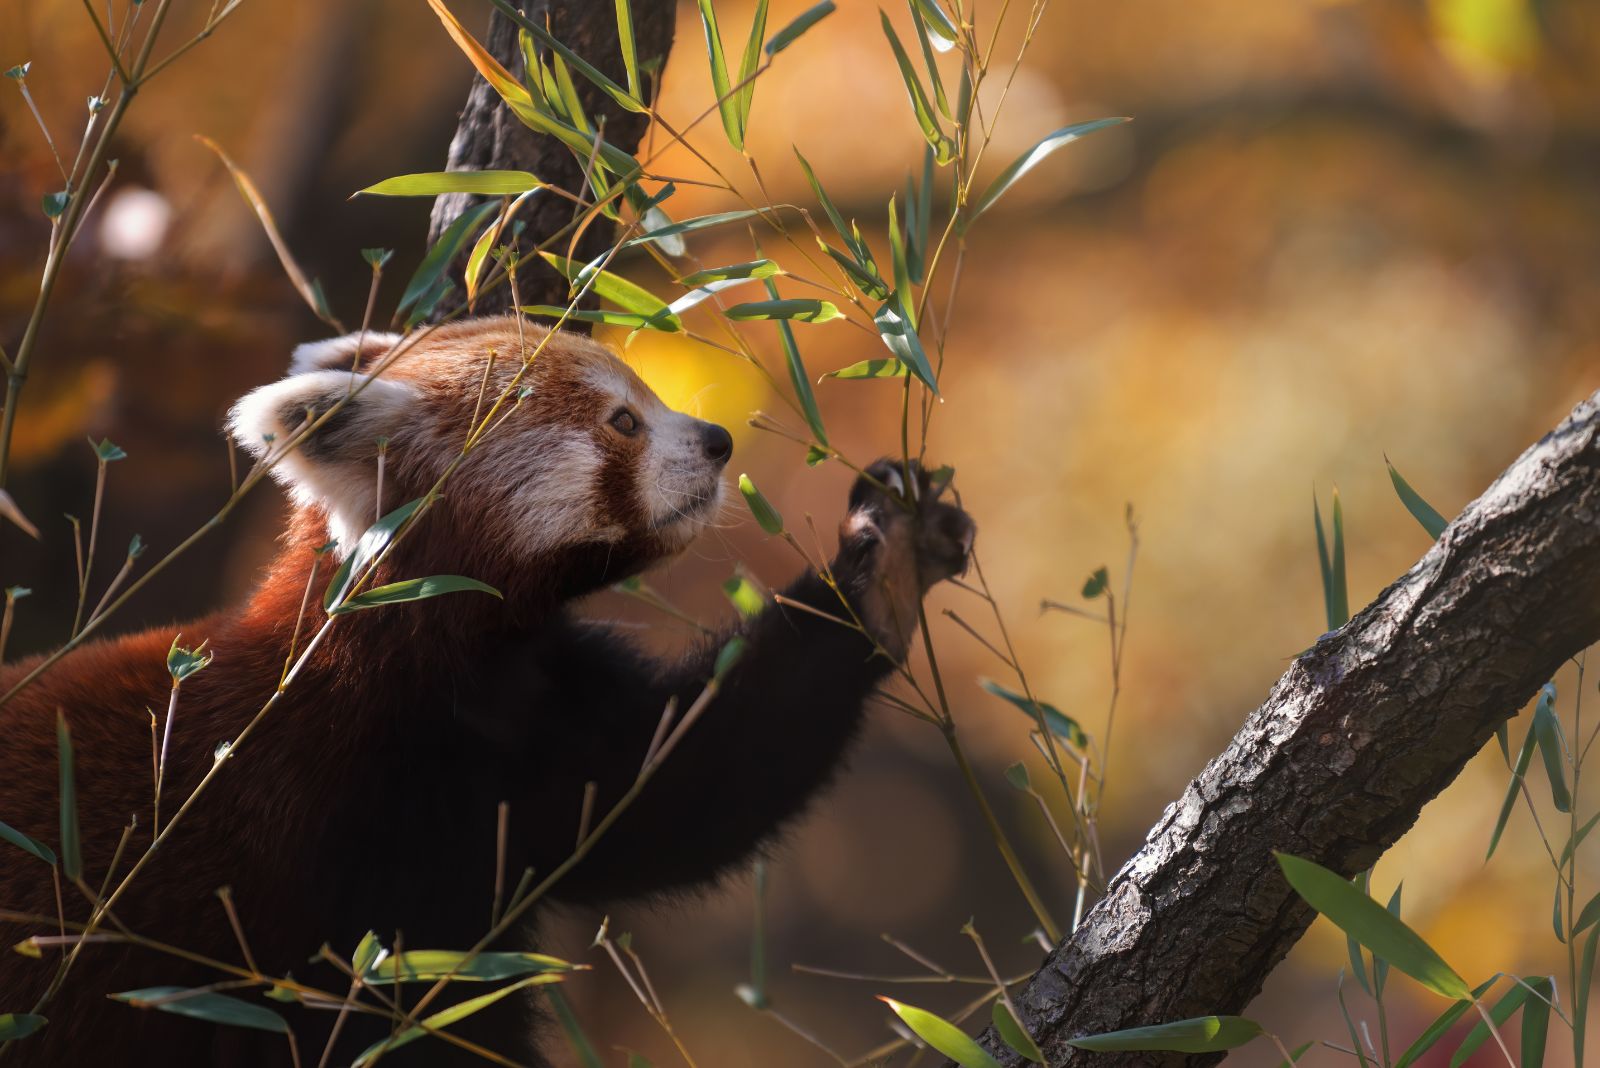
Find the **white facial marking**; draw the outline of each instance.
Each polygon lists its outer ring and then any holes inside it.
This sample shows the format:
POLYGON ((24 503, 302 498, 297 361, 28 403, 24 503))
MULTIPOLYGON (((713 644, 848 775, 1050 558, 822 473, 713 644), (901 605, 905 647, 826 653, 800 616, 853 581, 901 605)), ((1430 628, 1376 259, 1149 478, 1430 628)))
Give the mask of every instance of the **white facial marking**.
POLYGON ((323 370, 303 372, 252 391, 234 405, 228 416, 228 428, 236 442, 254 458, 272 462, 271 475, 287 487, 297 504, 320 507, 327 513, 330 538, 338 539, 340 553, 348 550, 376 517, 376 438, 391 434, 414 416, 417 396, 411 385, 385 378, 372 379, 358 394, 352 391, 366 379, 345 371, 323 370), (307 408, 322 412, 349 393, 332 441, 286 448, 304 422, 307 408))

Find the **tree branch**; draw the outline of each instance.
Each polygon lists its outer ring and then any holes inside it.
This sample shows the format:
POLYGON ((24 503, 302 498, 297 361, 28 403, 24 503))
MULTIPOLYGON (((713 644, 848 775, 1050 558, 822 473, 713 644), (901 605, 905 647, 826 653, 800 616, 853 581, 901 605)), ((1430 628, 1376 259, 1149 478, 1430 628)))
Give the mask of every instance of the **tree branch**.
MULTIPOLYGON (((1065 1045, 1069 1037, 1243 1009, 1315 916, 1286 885, 1271 852, 1289 851, 1351 876, 1371 866, 1415 821, 1424 805, 1454 779, 1495 730, 1575 653, 1600 638, 1600 397, 1598 392, 1524 454, 1454 521, 1422 559, 1341 630, 1325 636, 1297 659, 1227 747, 1172 804, 1075 933, 1059 945, 1015 1001, 1051 1065, 1203 1065, 1221 1055, 1089 1054, 1065 1045)), ((1022 1064, 990 1031, 982 1042, 1007 1064, 1022 1064)))
MULTIPOLYGON (((585 194, 584 167, 556 138, 537 134, 520 122, 483 78, 475 77, 449 149, 447 170, 504 169, 525 170, 574 194, 585 194)), ((556 37, 620 84, 625 82, 613 5, 595 0, 563 3, 559 0, 535 0, 522 8, 530 19, 545 22, 556 37)), ((602 123, 606 142, 634 153, 649 124, 649 116, 625 111, 580 75, 573 75, 578 95, 591 122, 602 123)), ((641 66, 657 56, 663 66, 673 41, 675 6, 670 0, 633 0, 632 11, 637 52, 641 66)), ((518 214, 533 242, 549 237, 571 222, 576 208, 569 200, 541 192, 518 214)), ((517 273, 523 303, 566 304, 569 284, 557 271, 541 263, 530 263, 517 273)), ((521 77, 527 74, 516 25, 497 10, 492 13, 485 45, 506 68, 521 77)), ((484 198, 463 194, 447 194, 436 199, 430 225, 430 245, 459 216, 484 198)), ((580 241, 575 258, 585 263, 602 254, 614 241, 613 227, 601 223, 591 226, 580 241)), ((510 310, 510 287, 498 286, 478 296, 476 314, 500 314, 510 310)), ((456 309, 464 302, 464 256, 452 267, 457 286, 434 310, 436 319, 456 309)), ((584 324, 573 322, 568 328, 585 329, 584 324)))

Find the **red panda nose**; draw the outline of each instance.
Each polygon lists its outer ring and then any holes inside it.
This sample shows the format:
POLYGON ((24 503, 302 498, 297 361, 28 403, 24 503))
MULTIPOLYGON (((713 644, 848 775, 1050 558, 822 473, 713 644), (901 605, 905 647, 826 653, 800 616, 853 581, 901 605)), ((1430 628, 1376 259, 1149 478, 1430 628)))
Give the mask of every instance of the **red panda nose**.
POLYGON ((719 465, 725 464, 732 455, 733 443, 730 433, 720 425, 709 423, 702 423, 700 430, 702 446, 707 459, 719 465))

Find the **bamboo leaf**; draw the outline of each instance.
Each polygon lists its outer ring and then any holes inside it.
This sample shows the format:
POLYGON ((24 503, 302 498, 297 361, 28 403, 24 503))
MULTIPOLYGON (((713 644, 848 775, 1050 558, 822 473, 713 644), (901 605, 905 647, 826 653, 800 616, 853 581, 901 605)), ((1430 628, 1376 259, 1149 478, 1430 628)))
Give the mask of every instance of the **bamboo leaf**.
POLYGON ((742 152, 744 148, 743 135, 744 131, 740 121, 739 100, 730 93, 730 80, 714 7, 713 0, 697 0, 710 67, 712 84, 724 131, 733 147, 742 152))
POLYGON ((807 9, 779 31, 765 44, 765 50, 769 57, 773 57, 785 49, 822 19, 836 10, 835 0, 822 0, 820 2, 807 9))
POLYGON ((1549 1000, 1554 994, 1554 988, 1549 978, 1540 976, 1526 980, 1533 989, 1523 1008, 1520 1039, 1521 1049, 1520 1068, 1542 1068, 1545 1056, 1551 1008, 1549 1000))
POLYGON ((1519 753, 1515 767, 1492 834, 1485 860, 1492 858, 1512 812, 1523 781, 1530 765, 1536 742, 1536 731, 1530 727, 1519 753))
POLYGON ((1337 488, 1333 492, 1333 549, 1330 556, 1324 532, 1319 506, 1314 495, 1314 518, 1323 585, 1328 631, 1338 630, 1349 618, 1347 585, 1345 575, 1345 565, 1342 508, 1337 488))
POLYGON ((546 973, 531 976, 483 995, 472 998, 428 1016, 418 1025, 407 1028, 370 1046, 359 1055, 353 1063, 352 1068, 361 1068, 382 1053, 386 1053, 421 1038, 431 1030, 441 1030, 486 1008, 513 993, 531 986, 560 981, 564 976, 560 973, 546 973))
POLYGON ((739 88, 736 96, 738 121, 741 132, 747 131, 755 87, 755 74, 759 66, 768 13, 768 0, 757 0, 756 9, 739 71, 739 88))
MULTIPOLYGON (((1529 987, 1520 982, 1513 982, 1509 989, 1489 1010, 1489 1015, 1497 1029, 1503 1027, 1513 1014, 1529 999, 1529 987)), ((1461 1068, 1490 1037, 1489 1025, 1480 1019, 1459 1046, 1450 1061, 1450 1068, 1461 1068)))
POLYGON ((544 183, 529 172, 513 170, 462 170, 458 171, 424 172, 395 176, 359 190, 356 195, 363 194, 394 197, 433 196, 454 193, 481 195, 516 195, 544 187, 544 183))
MULTIPOLYGON (((827 446, 828 438, 807 370, 801 357, 792 327, 785 319, 780 317, 777 326, 789 376, 807 423, 817 443, 827 446)), ((762 282, 771 299, 767 306, 786 305, 790 303, 778 299, 776 285, 768 276, 762 282)), ((806 321, 822 322, 839 314, 834 306, 825 302, 816 302, 832 309, 833 315, 824 317, 821 309, 806 321)), ((737 318, 732 313, 739 308, 748 309, 756 305, 739 305, 727 310, 728 317, 737 318)))
POLYGON ((874 316, 874 322, 881 338, 894 356, 904 364, 937 395, 939 391, 933 370, 924 351, 917 332, 910 324, 896 294, 883 304, 874 316))
MULTIPOLYGON (((1446 1009, 1401 1055, 1395 1063, 1393 1068, 1408 1068, 1436 1045, 1473 1006, 1473 1000, 1459 1000, 1446 1009)), ((1471 991, 1473 999, 1479 998, 1490 989, 1496 980, 1492 978, 1471 991)))
POLYGON ((765 209, 746 209, 712 214, 669 224, 631 239, 622 247, 631 247, 644 244, 665 242, 682 234, 760 216, 783 205, 775 205, 765 209))
POLYGON ((287 1035, 290 1029, 281 1015, 266 1007, 222 994, 176 986, 156 986, 113 994, 111 998, 141 1009, 154 1009, 219 1025, 254 1029, 287 1035))
POLYGON ((775 299, 737 304, 726 309, 724 313, 727 318, 740 321, 755 320, 793 320, 815 323, 821 323, 844 317, 843 313, 831 302, 809 298, 775 299))
POLYGON ((929 102, 920 80, 887 15, 880 10, 881 26, 891 46, 917 122, 925 138, 935 151, 936 162, 942 166, 954 159, 954 145, 943 132, 929 102))
POLYGON ((583 1068, 604 1068, 603 1063, 573 1012, 570 1005, 558 986, 550 986, 545 992, 554 1013, 583 1068))
POLYGON ((359 610, 423 600, 454 592, 484 592, 499 598, 503 596, 495 588, 475 579, 457 575, 440 575, 404 580, 372 588, 349 597, 328 612, 331 617, 359 610))
POLYGON ((23 1013, 0 1014, 0 1042, 27 1037, 46 1025, 47 1019, 42 1015, 23 1013))
POLYGON ((738 481, 738 487, 752 513, 763 531, 771 536, 783 532, 784 524, 781 515, 770 503, 754 484, 747 474, 740 474, 738 481))
MULTIPOLYGON (((553 52, 565 63, 613 99, 618 105, 631 112, 644 114, 650 111, 637 93, 632 93, 618 85, 554 36, 540 23, 528 17, 506 0, 490 0, 500 11, 523 31, 531 35, 553 52)), ((631 72, 632 82, 637 80, 636 73, 631 72)), ((438 5, 438 0, 429 0, 433 4, 438 5)))
POLYGON ((1470 996, 1470 989, 1456 972, 1419 936, 1400 920, 1337 874, 1311 861, 1283 853, 1275 854, 1288 882, 1312 907, 1368 949, 1434 992, 1454 1000, 1470 996))
POLYGON ((427 294, 438 286, 449 266, 489 217, 500 209, 499 202, 490 201, 465 211, 448 226, 425 256, 406 286, 398 305, 399 312, 403 313, 422 304, 427 294))
POLYGON ((740 615, 745 618, 750 618, 760 613, 766 605, 766 601, 758 588, 744 576, 736 574, 724 582, 721 587, 724 593, 740 615))
POLYGON ((826 373, 823 378, 855 379, 892 378, 905 377, 909 372, 901 361, 890 358, 881 358, 861 361, 838 370, 826 373))
POLYGON ((959 35, 954 23, 936 0, 910 0, 913 10, 926 25, 934 48, 941 52, 946 52, 956 45, 959 35))
POLYGON ((415 950, 380 958, 363 971, 363 982, 372 985, 417 982, 436 982, 448 977, 453 981, 486 982, 554 972, 567 973, 583 967, 549 955, 520 952, 483 952, 476 954, 445 950, 415 950))
POLYGON ((616 20, 621 53, 626 73, 629 96, 642 101, 644 97, 640 75, 631 10, 630 0, 615 0, 616 20))
POLYGON ((982 689, 1009 702, 1037 722, 1042 718, 1052 733, 1080 750, 1086 748, 1089 742, 1088 736, 1076 722, 1050 703, 1029 701, 1026 696, 1015 692, 990 679, 980 677, 979 684, 982 689))
POLYGON ((553 253, 541 252, 541 256, 573 284, 574 291, 582 288, 592 278, 590 289, 595 294, 627 311, 653 319, 653 328, 671 332, 682 330, 682 322, 659 297, 642 287, 612 272, 600 268, 594 264, 581 264, 553 253))
POLYGON ((912 329, 916 328, 915 300, 911 285, 905 245, 896 208, 895 198, 891 196, 888 209, 888 234, 891 252, 891 263, 896 292, 908 322, 912 329))
POLYGON ((0 839, 10 843, 22 849, 48 864, 53 865, 57 863, 56 853, 46 845, 0 821, 0 839))
POLYGON ((1553 683, 1548 682, 1542 687, 1535 709, 1533 725, 1551 789, 1553 803, 1558 811, 1565 813, 1571 810, 1571 798, 1566 781, 1565 749, 1560 724, 1554 710, 1555 688, 1553 683))
POLYGON ((1449 522, 1425 501, 1409 484, 1391 462, 1385 456, 1385 461, 1394 487, 1402 502, 1410 513, 1433 539, 1437 540, 1449 522))
POLYGON ((1093 132, 1130 121, 1128 117, 1112 117, 1074 124, 1059 129, 1046 136, 1006 167, 989 185, 978 199, 963 228, 967 227, 987 210, 1021 178, 1058 149, 1093 132))
POLYGON ((689 287, 701 286, 711 282, 735 279, 766 279, 782 273, 778 265, 770 259, 757 259, 757 260, 702 270, 679 279, 680 284, 689 287))
POLYGON ((879 1000, 884 1002, 911 1030, 929 1046, 965 1068, 1000 1068, 999 1063, 967 1034, 946 1020, 926 1010, 880 995, 879 1000))
POLYGON ((1008 1047, 1028 1060, 1042 1064, 1046 1063, 1044 1056, 1035 1042, 1010 1011, 1003 1000, 996 999, 991 1009, 991 1020, 997 1032, 1008 1047))
POLYGON ((1091 1051, 1166 1051, 1192 1053, 1222 1052, 1242 1046, 1263 1033, 1259 1024, 1246 1018, 1235 1016, 1208 1016, 1158 1025, 1135 1028, 1066 1040, 1068 1045, 1091 1051))

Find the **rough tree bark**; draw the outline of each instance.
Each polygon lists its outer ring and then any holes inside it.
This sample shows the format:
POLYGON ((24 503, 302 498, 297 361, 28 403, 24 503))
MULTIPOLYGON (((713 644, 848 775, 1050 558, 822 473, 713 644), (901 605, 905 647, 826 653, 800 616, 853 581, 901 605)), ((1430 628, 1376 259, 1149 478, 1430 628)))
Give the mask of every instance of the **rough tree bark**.
MULTIPOLYGON (((1414 823, 1423 805, 1449 784, 1499 725, 1571 656, 1600 638, 1600 392, 1524 454, 1454 521, 1422 559, 1350 622, 1299 657, 1227 747, 1164 813, 1142 847, 1111 880, 1106 895, 1014 1000, 1051 1065, 1209 1065, 1221 1055, 1092 1054, 1065 1045, 1074 1036, 1244 1009, 1314 916, 1282 878, 1271 851, 1286 850, 1351 876, 1368 867, 1414 823)), ((982 1040, 1004 1063, 1021 1064, 989 1031, 982 1040)))
MULTIPOLYGON (((529 171, 545 181, 576 194, 585 192, 583 167, 566 147, 552 137, 536 134, 515 117, 485 80, 475 77, 448 152, 447 169, 509 169, 529 171)), ((521 8, 528 18, 546 23, 554 35, 617 82, 626 85, 613 5, 593 0, 580 3, 534 0, 521 8)), ((648 116, 627 112, 580 76, 573 77, 586 114, 602 129, 607 142, 634 153, 648 126, 648 116)), ((631 6, 638 58, 642 66, 657 56, 663 66, 674 39, 675 4, 669 0, 634 0, 631 6)), ((561 231, 574 217, 574 205, 564 198, 540 193, 519 214, 528 234, 541 239, 561 231)), ((517 272, 522 303, 566 304, 568 284, 557 272, 540 262, 517 272)), ((493 12, 485 45, 503 65, 521 77, 526 71, 515 24, 498 11, 493 12)), ((484 198, 451 193, 436 199, 430 223, 430 245, 453 220, 484 198)), ((603 253, 614 242, 613 228, 602 221, 590 226, 579 243, 576 258, 585 262, 603 253)), ((510 309, 512 296, 507 285, 481 293, 473 310, 478 314, 500 314, 510 309)), ((465 301, 460 280, 465 258, 453 265, 457 287, 434 311, 436 319, 456 309, 465 301)), ((571 328, 586 329, 585 324, 573 323, 571 328)))

